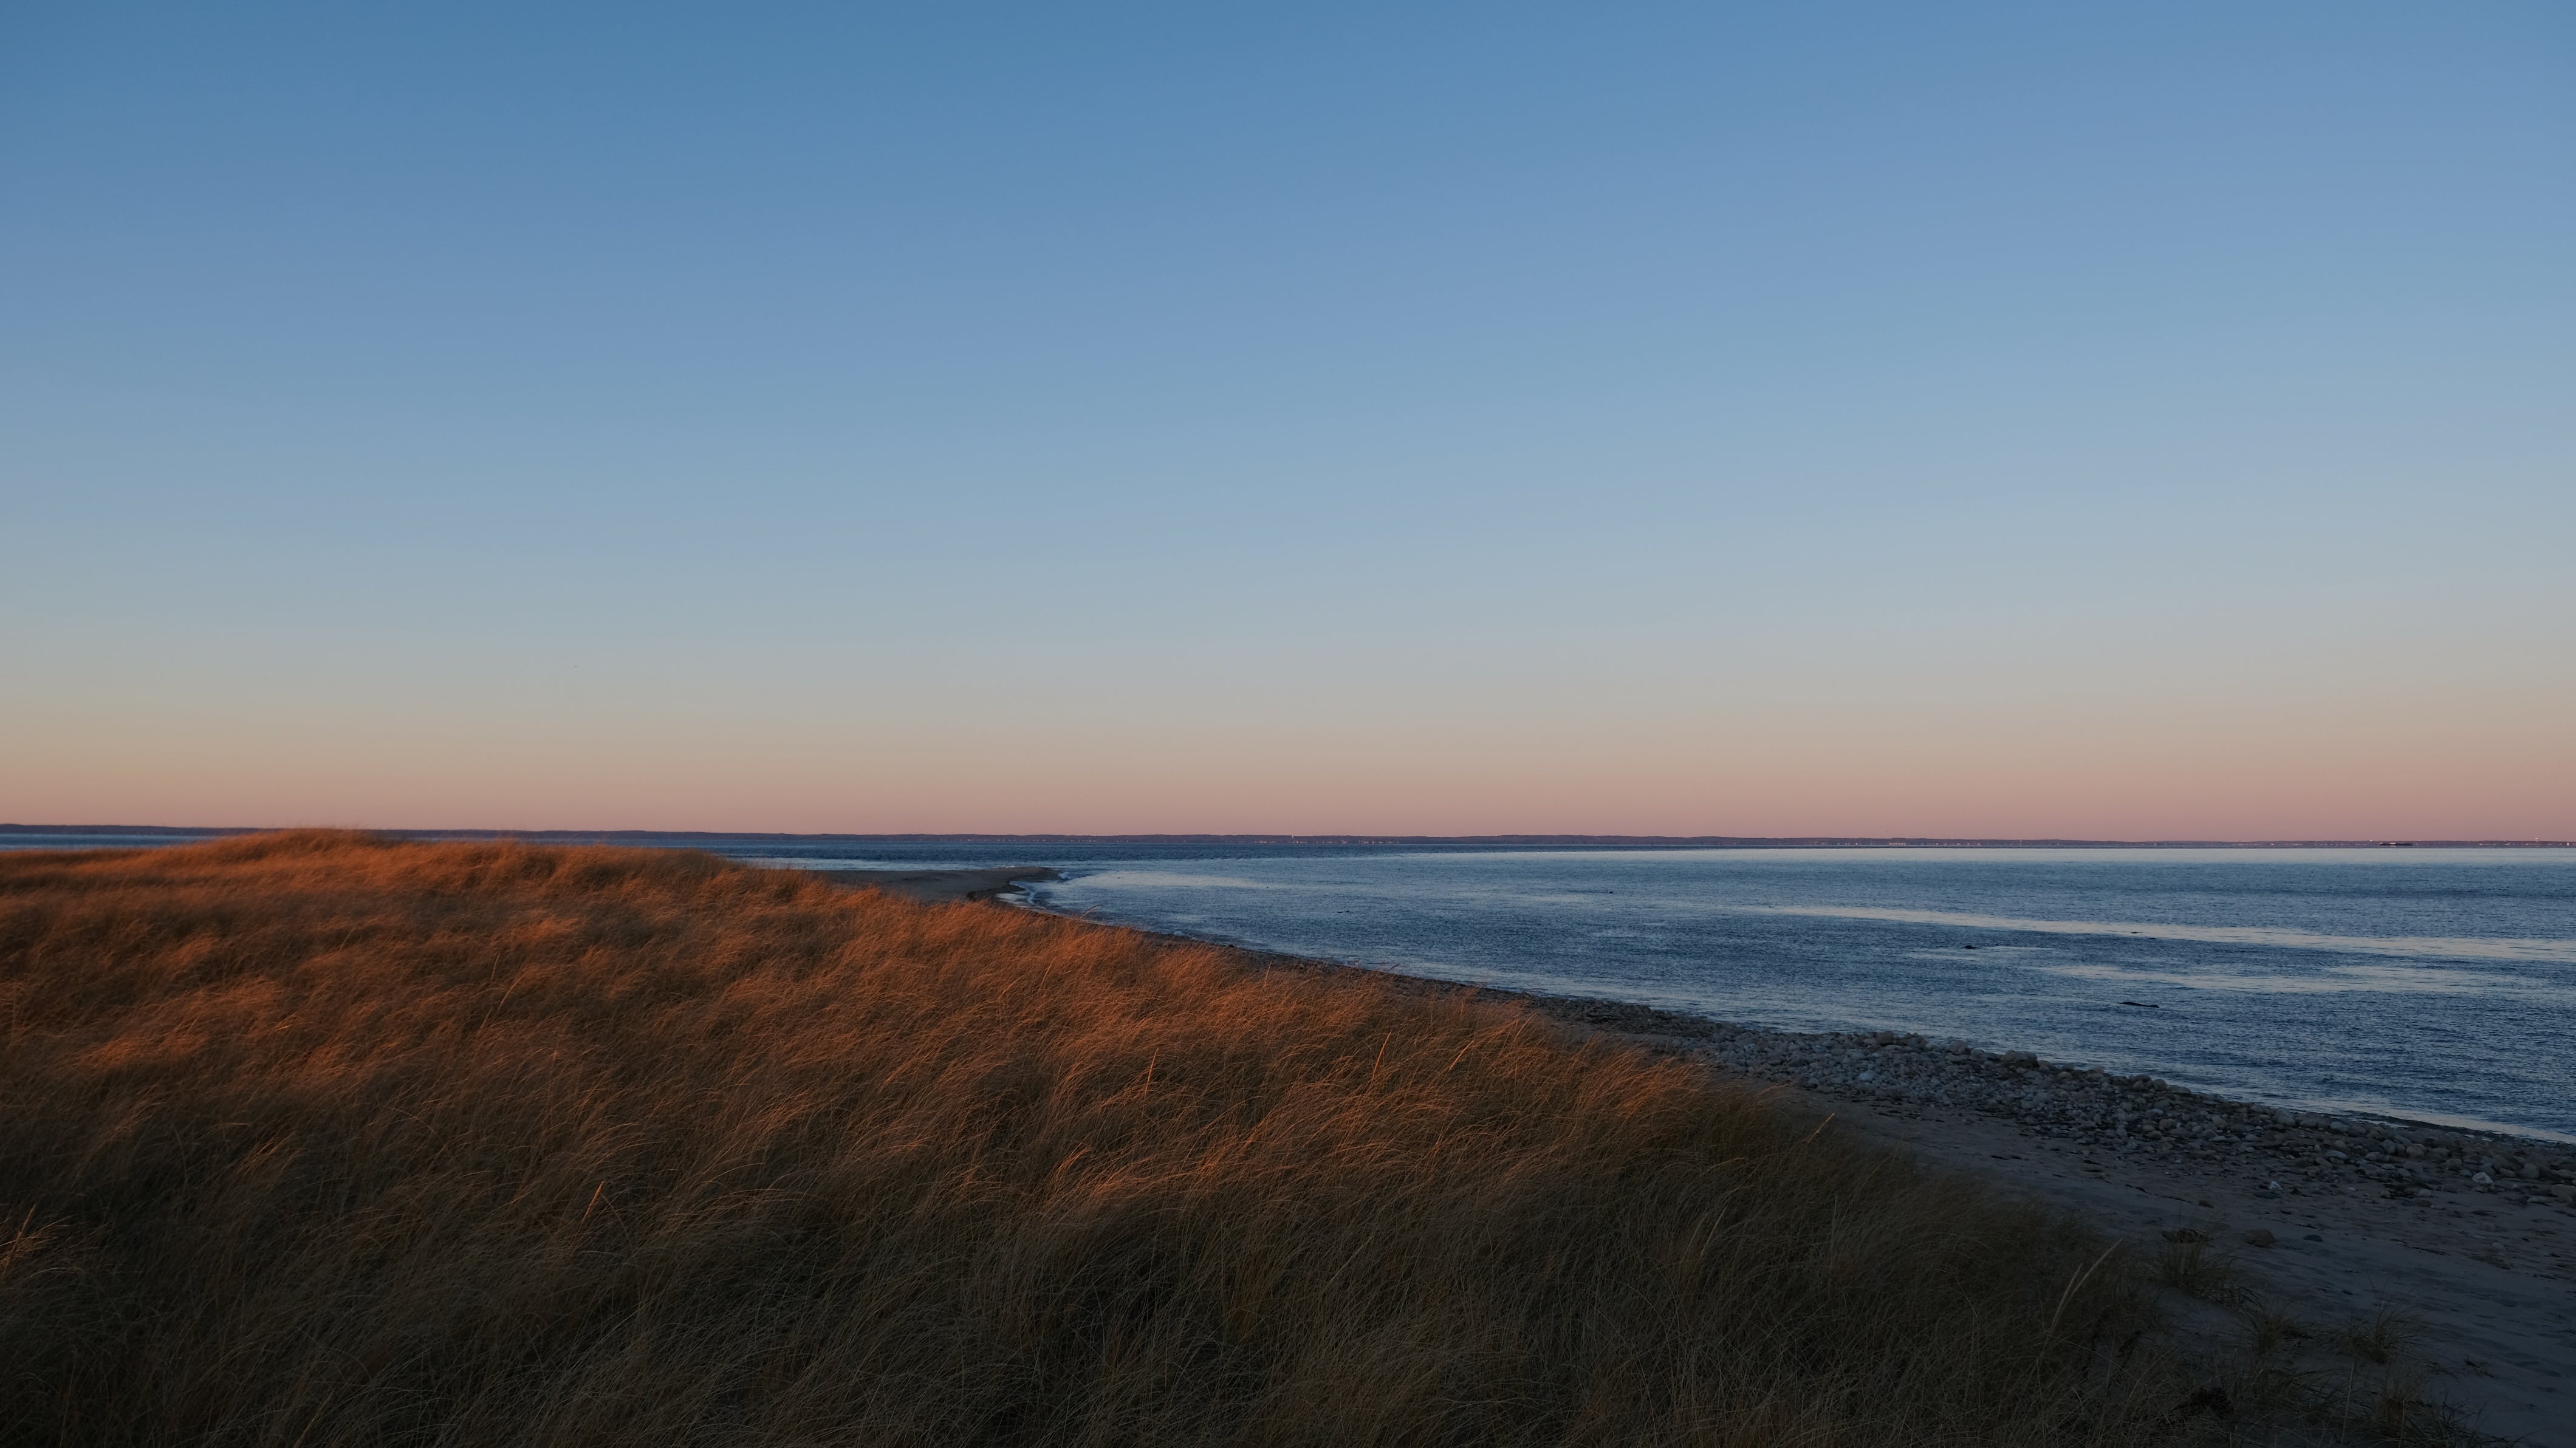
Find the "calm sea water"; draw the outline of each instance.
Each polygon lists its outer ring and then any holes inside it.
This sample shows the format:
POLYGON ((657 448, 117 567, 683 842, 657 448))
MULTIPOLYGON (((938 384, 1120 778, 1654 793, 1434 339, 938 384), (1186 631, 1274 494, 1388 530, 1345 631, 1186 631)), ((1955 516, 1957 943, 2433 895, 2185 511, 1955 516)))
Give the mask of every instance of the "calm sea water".
POLYGON ((1040 904, 1111 921, 1460 981, 1623 1000, 1787 1029, 1894 1029, 2156 1076, 2243 1099, 2576 1137, 2576 849, 2034 850, 1922 849, 1750 850, 1232 848, 1114 845, 856 845, 768 836, 687 841, 741 859, 785 866, 1052 864, 1071 878, 1038 890, 1040 904))

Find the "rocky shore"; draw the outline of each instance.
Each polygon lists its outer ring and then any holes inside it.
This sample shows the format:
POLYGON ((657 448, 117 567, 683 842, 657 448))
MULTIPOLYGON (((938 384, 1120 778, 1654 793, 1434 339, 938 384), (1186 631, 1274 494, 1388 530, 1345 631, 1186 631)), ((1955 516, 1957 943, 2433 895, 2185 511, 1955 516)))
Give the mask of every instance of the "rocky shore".
POLYGON ((1246 957, 1277 967, 1366 974, 1408 991, 1456 992, 1516 1000, 1551 1018, 1700 1058, 1725 1070, 1796 1087, 1818 1098, 1866 1103, 1882 1114, 1984 1118, 2097 1155, 2092 1166, 2157 1169, 2179 1176, 2226 1182, 2258 1199, 2328 1196, 2403 1199, 2495 1199, 2488 1205, 2548 1208, 2576 1218, 2576 1147, 2532 1138, 2367 1115, 2290 1111, 2202 1093, 2156 1078, 2048 1062, 2027 1051, 1992 1051, 1888 1031, 1801 1033, 1746 1026, 1634 1004, 1478 987, 1246 949, 1246 957))
POLYGON ((1694 1061, 1754 1084, 1847 1131, 2074 1213, 2166 1270, 2176 1331, 2208 1338, 2285 1337, 2272 1367, 2305 1384, 2353 1381, 2327 1350, 2350 1344, 2450 1413, 2472 1441, 2513 1441, 2527 1448, 2576 1448, 2576 1150, 2555 1142, 2363 1115, 2296 1112, 2224 1099, 2145 1076, 2127 1076, 1890 1032, 1801 1033, 1761 1029, 1616 1001, 1539 995, 1238 948, 1248 968, 1362 976, 1399 992, 1508 999, 1572 1028, 1694 1061))
MULTIPOLYGON (((1712 1022, 1698 1052, 1733 1070, 1788 1081, 1815 1093, 1872 1102, 1884 1110, 1925 1104, 1992 1117, 2136 1164, 2159 1164, 2230 1176, 2256 1194, 2371 1193, 2399 1199, 2447 1194, 2500 1197, 2509 1205, 2547 1204, 2576 1214, 2576 1151, 2531 1139, 2373 1117, 2288 1111, 2197 1093, 2159 1079, 2049 1063, 2028 1052, 1992 1052, 1885 1032, 1798 1034, 1754 1030, 1712 1022)), ((1595 1006, 1583 1014, 1590 1024, 1637 1008, 1595 1006)))
POLYGON ((1553 1019, 1703 1059, 1721 1069, 1798 1088, 1825 1101, 1865 1103, 1882 1115, 1985 1119, 2076 1149, 2097 1176, 2115 1167, 2229 1185, 2258 1200, 2329 1196, 2467 1202, 2550 1210, 2576 1219, 2576 1147, 2534 1138, 2374 1116, 2285 1110, 2194 1091, 2157 1078, 2049 1062, 2028 1051, 1994 1051, 1890 1031, 1804 1033, 1752 1027, 1630 1003, 1479 987, 1232 946, 1265 967, 1368 975, 1401 990, 1516 1000, 1553 1019))

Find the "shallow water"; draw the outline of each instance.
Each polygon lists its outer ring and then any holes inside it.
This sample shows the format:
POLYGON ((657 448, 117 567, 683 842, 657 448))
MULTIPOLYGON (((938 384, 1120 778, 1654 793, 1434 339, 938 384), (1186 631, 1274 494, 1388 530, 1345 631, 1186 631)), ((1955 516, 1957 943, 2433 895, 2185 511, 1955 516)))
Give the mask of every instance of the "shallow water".
POLYGON ((1460 981, 1630 1001, 1789 1030, 1892 1029, 2154 1076, 2239 1098, 2576 1137, 2576 849, 1842 849, 1712 850, 1225 847, 1078 844, 923 845, 746 836, 631 842, 690 845, 769 865, 1056 865, 1072 878, 1038 888, 1043 905, 1129 924, 1460 981))

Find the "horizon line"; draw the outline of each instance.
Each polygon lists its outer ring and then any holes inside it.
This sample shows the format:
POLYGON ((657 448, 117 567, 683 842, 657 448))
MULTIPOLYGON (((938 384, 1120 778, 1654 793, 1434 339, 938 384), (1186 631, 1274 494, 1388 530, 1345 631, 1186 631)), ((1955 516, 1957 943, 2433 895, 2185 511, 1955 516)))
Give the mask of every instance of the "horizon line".
MULTIPOLYGON (((2576 847, 2576 841, 2544 839, 2185 839, 2133 840, 2054 837, 2002 837, 1863 835, 1797 835, 1777 836, 1544 833, 1445 835, 1375 833, 1189 832, 1106 834, 1051 832, 826 832, 612 829, 371 828, 324 826, 366 834, 461 839, 601 840, 610 838, 691 839, 759 839, 927 844, 1232 844, 1334 846, 1413 845, 1574 845, 1676 848, 1849 848, 1872 847, 1965 848, 2429 848, 2576 847)), ((0 834, 235 836, 314 826, 49 825, 0 822, 0 834)))

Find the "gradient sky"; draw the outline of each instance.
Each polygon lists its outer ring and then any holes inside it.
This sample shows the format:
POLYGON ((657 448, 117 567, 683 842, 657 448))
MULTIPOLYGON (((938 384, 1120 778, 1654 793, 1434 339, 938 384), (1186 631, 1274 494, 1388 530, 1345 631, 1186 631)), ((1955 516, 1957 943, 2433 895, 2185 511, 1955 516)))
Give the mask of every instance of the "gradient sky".
POLYGON ((56 822, 826 830, 1813 833, 2207 838, 2576 836, 2576 7, 2331 4, 1648 6, 0 5, 0 820, 56 822))

